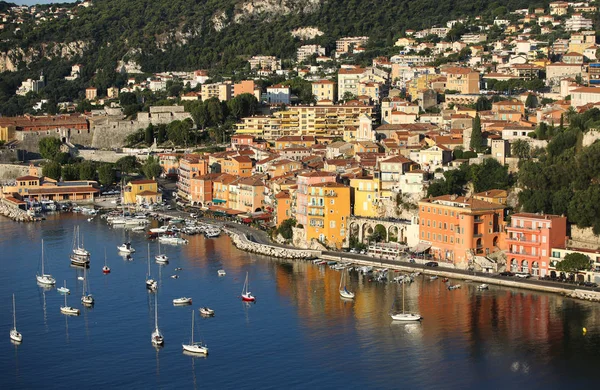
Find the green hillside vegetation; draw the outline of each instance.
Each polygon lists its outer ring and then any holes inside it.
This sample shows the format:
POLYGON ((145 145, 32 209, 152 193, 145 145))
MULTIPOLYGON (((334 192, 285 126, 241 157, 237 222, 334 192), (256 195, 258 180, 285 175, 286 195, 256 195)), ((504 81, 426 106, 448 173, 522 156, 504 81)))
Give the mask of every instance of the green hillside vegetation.
MULTIPOLYGON (((145 72, 176 70, 210 69, 214 77, 220 76, 243 77, 249 56, 258 54, 273 55, 285 59, 293 59, 298 46, 305 43, 319 43, 331 51, 337 38, 350 35, 365 35, 371 38, 366 51, 358 60, 366 63, 375 55, 388 54, 394 42, 407 29, 422 29, 454 19, 481 15, 485 21, 491 22, 495 17, 516 17, 508 14, 510 10, 547 5, 548 1, 500 0, 495 2, 454 0, 379 0, 376 7, 369 0, 323 0, 319 9, 311 13, 303 13, 304 2, 289 0, 283 2, 298 11, 285 15, 270 15, 247 19, 238 24, 230 23, 220 31, 215 30, 212 20, 214 15, 223 10, 230 20, 241 4, 240 0, 128 0, 96 0, 90 8, 77 7, 77 18, 71 20, 66 16, 37 25, 25 22, 18 33, 7 31, 0 33, 0 50, 5 51, 15 47, 40 49, 43 44, 65 43, 79 41, 91 42, 90 48, 81 56, 67 61, 61 58, 50 60, 43 58, 28 65, 21 63, 19 72, 12 73, 6 72, 0 75, 0 105, 4 115, 21 114, 34 97, 21 97, 13 96, 21 81, 30 77, 36 79, 42 69, 50 83, 39 95, 57 102, 82 97, 83 89, 90 84, 102 90, 111 85, 122 86, 126 80, 115 72, 117 61, 132 58, 139 62, 145 72), (319 27, 325 34, 311 41, 302 42, 289 34, 292 29, 308 26, 319 27), (73 63, 82 63, 84 67, 81 79, 71 82, 63 81, 73 63), (163 42, 159 47, 157 39, 163 42)), ((468 30, 458 25, 450 36, 456 38, 468 30)))

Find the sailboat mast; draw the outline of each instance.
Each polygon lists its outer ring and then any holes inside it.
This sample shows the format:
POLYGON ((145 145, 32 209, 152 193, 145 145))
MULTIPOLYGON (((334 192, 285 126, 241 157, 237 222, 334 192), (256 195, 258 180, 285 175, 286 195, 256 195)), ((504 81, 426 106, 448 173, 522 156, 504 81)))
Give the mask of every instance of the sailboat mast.
POLYGON ((42 277, 45 274, 44 269, 44 241, 42 238, 42 277))
POLYGON ((404 315, 405 311, 405 283, 403 280, 403 289, 402 302, 402 306, 403 310, 402 311, 404 315))
POLYGON ((86 272, 86 268, 84 268, 84 280, 82 292, 82 296, 85 297, 87 281, 86 272))
POLYGON ((13 292, 13 318, 14 328, 16 331, 16 313, 15 300, 15 296, 13 292))
POLYGON ((157 312, 157 294, 155 297, 155 329, 158 329, 158 325, 157 312))
POLYGON ((148 242, 148 278, 150 278, 150 245, 148 242))
POLYGON ((194 338, 193 340, 194 334, 194 314, 195 314, 193 310, 192 311, 192 321, 191 338, 191 343, 193 346, 194 340, 193 342, 194 338))

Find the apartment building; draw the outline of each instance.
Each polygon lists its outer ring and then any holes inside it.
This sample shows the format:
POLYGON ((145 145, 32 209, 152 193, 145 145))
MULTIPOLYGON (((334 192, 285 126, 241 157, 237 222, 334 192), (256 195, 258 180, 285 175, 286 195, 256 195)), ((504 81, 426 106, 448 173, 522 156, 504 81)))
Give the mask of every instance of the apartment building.
POLYGON ((549 274, 551 248, 565 248, 567 236, 567 218, 563 216, 526 213, 512 214, 510 226, 506 226, 506 242, 508 246, 507 259, 507 267, 513 272, 521 272, 543 277, 549 274))
POLYGON ((221 101, 229 101, 232 97, 232 84, 228 83, 213 83, 211 84, 203 84, 201 88, 201 97, 203 101, 205 101, 213 97, 218 99, 221 101))
POLYGON ((364 73, 366 69, 359 67, 354 67, 350 68, 341 68, 338 73, 338 101, 341 101, 346 93, 356 96, 360 95, 359 94, 359 85, 364 73))
POLYGON ((361 47, 368 41, 368 37, 364 36, 360 37, 347 37, 341 38, 336 41, 336 54, 343 53, 350 53, 356 48, 361 47))
POLYGON ((329 101, 333 102, 336 98, 336 86, 335 82, 328 80, 320 80, 312 83, 312 92, 315 97, 316 101, 329 101))
POLYGON ((296 204, 292 211, 296 218, 299 224, 306 226, 308 222, 307 208, 308 200, 309 186, 319 184, 336 182, 337 175, 332 172, 327 172, 318 171, 314 172, 301 173, 297 177, 297 182, 298 188, 296 192, 296 204))
POLYGON ((419 202, 419 234, 421 243, 430 247, 430 252, 436 260, 453 263, 458 268, 466 269, 473 265, 474 256, 484 256, 504 248, 502 233, 504 225, 503 219, 505 206, 501 204, 491 203, 467 197, 458 197, 450 194, 438 197, 424 199, 419 202))
POLYGON ((273 71, 280 70, 281 68, 281 60, 280 60, 273 56, 264 56, 260 55, 258 56, 253 56, 249 61, 251 69, 254 70, 259 69, 257 70, 265 69, 273 71))
POLYGON ((307 189, 307 213, 308 223, 305 227, 307 241, 316 240, 329 247, 341 248, 345 240, 350 212, 350 187, 344 185, 340 183, 329 182, 310 185, 307 189))
POLYGON ((479 94, 480 90, 479 86, 480 80, 480 74, 477 72, 469 68, 455 67, 443 68, 441 73, 447 77, 446 86, 447 89, 457 91, 461 94, 479 94))
POLYGON ((178 191, 177 196, 185 201, 190 202, 192 201, 192 184, 191 180, 199 176, 202 176, 208 173, 208 160, 199 155, 184 155, 179 161, 179 167, 178 171, 179 175, 177 185, 178 191))
POLYGON ((321 56, 325 56, 326 52, 325 48, 319 45, 313 44, 311 45, 306 45, 300 46, 297 50, 297 61, 301 63, 313 55, 321 56))

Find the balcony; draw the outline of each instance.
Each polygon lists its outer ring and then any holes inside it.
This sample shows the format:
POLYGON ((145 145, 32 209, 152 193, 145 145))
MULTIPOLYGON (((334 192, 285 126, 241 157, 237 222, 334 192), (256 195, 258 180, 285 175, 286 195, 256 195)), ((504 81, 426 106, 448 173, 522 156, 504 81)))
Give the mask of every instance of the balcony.
POLYGON ((474 239, 475 238, 479 238, 482 237, 482 234, 480 233, 477 233, 473 234, 474 239))
POLYGON ((324 213, 310 212, 308 214, 309 216, 318 217, 324 218, 325 214, 324 213))
POLYGON ((474 222, 477 223, 482 223, 484 222, 482 218, 478 216, 477 215, 474 219, 474 222))
POLYGON ((305 207, 310 208, 319 208, 321 209, 325 207, 324 205, 309 204, 305 207))
POLYGON ((538 232, 542 229, 540 228, 525 227, 513 226, 507 226, 506 229, 507 232, 516 231, 538 232))
POLYGON ((540 255, 528 253, 524 251, 519 252, 519 251, 508 250, 507 254, 512 255, 514 255, 522 257, 526 257, 536 259, 538 259, 540 255))
POLYGON ((526 245, 532 245, 539 246, 541 243, 541 241, 535 241, 517 238, 518 237, 508 237, 507 240, 507 242, 512 243, 526 245))
POLYGON ((325 192, 323 196, 328 197, 337 197, 337 193, 336 193, 332 191, 330 192, 325 192))

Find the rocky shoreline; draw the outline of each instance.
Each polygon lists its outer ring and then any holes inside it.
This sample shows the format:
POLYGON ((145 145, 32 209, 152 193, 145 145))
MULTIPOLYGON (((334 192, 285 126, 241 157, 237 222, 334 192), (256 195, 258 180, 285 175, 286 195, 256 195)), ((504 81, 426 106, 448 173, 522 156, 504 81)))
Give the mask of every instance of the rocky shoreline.
POLYGON ((3 202, 0 202, 0 215, 4 216, 13 220, 17 222, 33 222, 37 219, 29 215, 23 210, 13 207, 7 205, 3 202))
POLYGON ((300 249, 296 249, 284 248, 262 244, 250 241, 244 234, 238 233, 228 229, 223 229, 230 237, 233 243, 238 249, 249 252, 273 257, 278 258, 305 260, 313 259, 317 258, 321 255, 320 251, 300 249))

